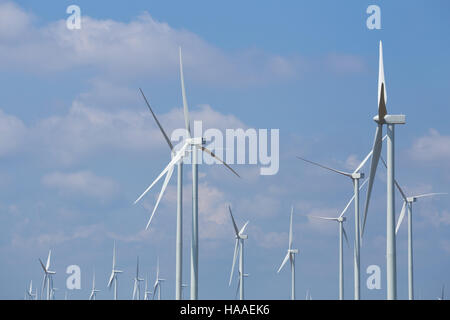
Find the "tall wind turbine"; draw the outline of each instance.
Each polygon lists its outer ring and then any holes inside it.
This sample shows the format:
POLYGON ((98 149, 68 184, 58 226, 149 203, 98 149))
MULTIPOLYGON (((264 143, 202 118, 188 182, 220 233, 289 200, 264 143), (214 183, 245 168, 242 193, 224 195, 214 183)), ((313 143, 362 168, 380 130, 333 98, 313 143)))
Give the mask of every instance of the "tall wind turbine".
POLYGON ((28 290, 27 292, 26 290, 26 296, 25 296, 27 300, 37 300, 37 290, 35 290, 34 294, 33 292, 33 288, 32 281, 31 279, 30 284, 28 290))
POLYGON ((139 300, 141 299, 140 292, 140 282, 144 281, 144 279, 140 278, 139 275, 139 257, 137 257, 137 261, 136 274, 134 279, 133 296, 133 300, 139 300))
POLYGON ((382 42, 380 40, 379 55, 378 101, 378 115, 373 118, 377 125, 373 147, 373 154, 371 164, 364 214, 362 229, 362 236, 364 233, 365 227, 372 188, 379 160, 381 155, 382 143, 382 128, 385 123, 387 126, 387 209, 386 238, 387 286, 387 300, 393 300, 397 299, 396 253, 395 224, 395 194, 394 190, 395 168, 395 146, 394 142, 395 134, 395 125, 407 123, 405 115, 391 115, 387 113, 386 104, 387 100, 383 58, 382 42))
POLYGON ((114 241, 113 254, 112 270, 111 275, 108 284, 108 288, 112 289, 111 288, 111 287, 114 282, 114 300, 117 300, 117 274, 123 273, 121 272, 123 271, 116 269, 116 246, 114 241))
POLYGON ((96 296, 99 291, 100 293, 100 290, 96 289, 95 280, 95 271, 94 269, 93 275, 93 279, 91 292, 89 298, 89 300, 96 300, 96 296))
POLYGON ((244 234, 244 232, 249 222, 248 220, 240 230, 239 230, 234 219, 230 206, 228 206, 229 211, 232 221, 233 226, 235 233, 235 247, 234 251, 232 267, 230 275, 229 286, 231 285, 233 275, 237 256, 239 253, 239 284, 240 300, 244 300, 244 279, 243 279, 245 275, 244 270, 244 240, 248 239, 248 236, 244 234))
MULTIPOLYGON (((181 300, 182 280, 182 211, 182 187, 183 167, 183 163, 182 159, 177 162, 177 211, 176 234, 176 274, 175 278, 176 290, 176 300, 181 300)), ((160 123, 152 109, 142 90, 140 89, 142 95, 154 119, 160 130, 170 149, 172 158, 176 155, 174 147, 167 134, 160 123)), ((148 229, 154 214, 162 197, 168 182, 170 180, 173 170, 173 168, 167 172, 164 184, 150 218, 146 227, 148 229)))
MULTIPOLYGON (((135 202, 136 203, 161 179, 163 175, 167 175, 160 193, 159 199, 161 198, 173 172, 174 166, 186 156, 189 151, 192 155, 192 173, 193 177, 192 200, 192 229, 191 252, 191 300, 198 300, 198 169, 197 150, 205 152, 225 166, 239 177, 239 175, 228 165, 211 151, 204 146, 205 140, 201 137, 193 137, 190 128, 190 124, 188 107, 185 90, 182 60, 181 48, 179 49, 180 67, 180 74, 185 124, 188 138, 184 142, 183 146, 177 152, 167 166, 154 181, 135 202)), ((177 283, 177 289, 181 294, 181 265, 179 265, 179 273, 180 279, 177 283)), ((180 234, 181 230, 177 224, 177 234, 180 234)), ((179 248, 179 255, 181 255, 181 246, 179 248)), ((150 224, 154 211, 149 221, 150 224)), ((177 193, 179 198, 181 193, 177 193)), ((180 236, 178 241, 182 241, 180 236)))
POLYGON ((157 264, 156 277, 153 290, 153 299, 155 299, 156 293, 157 291, 158 293, 158 300, 161 300, 161 285, 164 280, 165 282, 165 279, 160 278, 159 275, 159 257, 157 260, 157 264))
MULTIPOLYGON (((447 195, 447 193, 431 193, 423 194, 407 197, 406 195, 396 180, 394 182, 401 195, 403 199, 403 204, 400 215, 398 219, 396 228, 395 233, 397 234, 401 224, 404 218, 406 210, 408 210, 408 294, 409 300, 414 300, 413 270, 413 247, 412 224, 412 206, 418 199, 423 198, 440 195, 447 195)), ((381 160, 386 168, 387 164, 381 156, 381 160)))
POLYGON ((289 239, 289 244, 288 248, 287 253, 282 263, 277 272, 278 273, 279 273, 287 262, 288 260, 290 261, 291 269, 291 300, 295 300, 295 254, 299 253, 298 252, 298 249, 294 249, 292 248, 293 240, 293 211, 294 209, 292 205, 291 210, 290 220, 289 239))
POLYGON ((41 259, 39 257, 39 261, 44 272, 44 276, 42 288, 41 293, 41 298, 43 295, 43 290, 47 287, 46 299, 51 301, 51 297, 53 286, 53 280, 52 278, 55 273, 56 275, 56 272, 50 270, 51 251, 50 249, 45 267, 41 259))
MULTIPOLYGON (((361 237, 360 230, 360 212, 359 199, 360 179, 364 178, 364 174, 360 172, 361 170, 373 153, 371 150, 359 165, 352 173, 346 172, 339 170, 299 157, 299 159, 314 165, 333 172, 352 179, 354 195, 355 207, 355 232, 354 255, 354 299, 359 301, 360 297, 360 241, 361 237)), ((383 140, 386 138, 385 136, 383 140)))
MULTIPOLYGON (((311 216, 314 218, 330 221, 338 222, 339 226, 339 300, 344 300, 344 274, 343 269, 344 271, 343 256, 343 239, 344 237, 348 246, 349 244, 348 237, 343 224, 346 220, 344 215, 351 204, 355 198, 354 195, 347 204, 346 206, 339 216, 335 218, 324 217, 316 216, 311 216)), ((359 192, 364 186, 368 180, 367 179, 360 185, 359 192)))

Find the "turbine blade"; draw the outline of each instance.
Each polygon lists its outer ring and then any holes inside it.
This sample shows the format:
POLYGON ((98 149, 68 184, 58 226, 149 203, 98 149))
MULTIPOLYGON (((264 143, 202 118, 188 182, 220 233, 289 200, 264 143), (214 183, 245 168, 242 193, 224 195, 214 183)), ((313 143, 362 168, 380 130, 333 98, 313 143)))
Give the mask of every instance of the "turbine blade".
POLYGON ((420 198, 433 196, 440 195, 448 195, 448 193, 430 193, 426 194, 423 194, 415 196, 413 197, 416 198, 420 198))
POLYGON ((345 229, 343 226, 343 232, 344 238, 348 247, 350 248, 350 246, 347 234, 345 229))
POLYGON ((135 204, 140 201, 147 192, 159 181, 164 174, 182 158, 186 149, 188 145, 186 142, 184 145, 177 153, 172 159, 166 167, 154 181, 139 197, 134 203, 135 204))
POLYGON ((113 271, 114 271, 116 264, 116 244, 114 240, 113 251, 113 263, 112 267, 113 271))
POLYGON ((233 216, 232 213, 231 207, 229 205, 228 207, 232 221, 233 225, 236 235, 237 236, 239 236, 239 231, 233 216))
POLYGON ((44 269, 49 270, 50 266, 51 252, 51 250, 49 250, 48 259, 47 257, 46 268, 44 269))
POLYGON ((314 165, 325 169, 348 177, 351 177, 351 174, 346 172, 331 168, 315 162, 308 160, 304 158, 300 157, 297 156, 297 158, 304 161, 314 165))
POLYGON ((175 166, 171 166, 173 167, 170 167, 168 172, 167 173, 163 184, 161 190, 154 208, 149 220, 146 226, 146 230, 148 229, 150 225, 156 211, 158 207, 167 186, 170 180, 173 173, 174 169, 175 166))
POLYGON ((406 199, 404 202, 403 200, 403 204, 400 215, 398 219, 398 220, 395 232, 397 235, 400 226, 404 218, 407 204, 407 203, 406 199))
POLYGON ((363 222, 361 236, 362 237, 364 233, 367 216, 368 209, 372 190, 375 176, 379 160, 381 154, 382 144, 382 125, 378 124, 376 131, 374 143, 373 148, 373 153, 371 163, 367 193, 364 212, 363 218, 363 222))
POLYGON ((39 261, 41 266, 45 273, 47 273, 47 270, 44 265, 41 259, 39 257, 39 261))
POLYGON ((112 284, 114 278, 115 272, 114 274, 114 269, 111 274, 110 279, 109 279, 107 287, 108 287, 110 288, 112 284))
POLYGON ((278 273, 280 272, 289 259, 290 257, 290 252, 288 252, 285 257, 277 272, 278 273))
POLYGON ((383 123, 384 119, 384 118, 387 113, 386 105, 387 99, 385 84, 384 66, 383 57, 383 52, 382 43, 380 40, 379 55, 379 69, 378 90, 378 107, 379 105, 378 111, 379 119, 380 123, 383 123))
POLYGON ((134 282, 133 292, 133 296, 132 299, 135 300, 137 291, 136 283, 136 279, 134 282))
POLYGON ((137 258, 136 274, 136 279, 139 279, 139 255, 137 258))
POLYGON ((239 232, 239 236, 241 236, 244 232, 249 223, 249 221, 247 221, 244 225, 239 232))
MULTIPOLYGON (((339 216, 339 218, 342 218, 343 216, 346 212, 350 206, 353 201, 354 201, 355 195, 353 195, 351 199, 349 201, 344 209, 339 216)), ((362 189, 368 181, 368 179, 366 179, 360 186, 359 190, 361 191, 362 189)))
POLYGON ((231 286, 232 279, 234 272, 235 265, 237 257, 237 256, 239 249, 238 244, 239 246, 239 239, 236 239, 235 243, 235 247, 233 257, 232 269, 231 270, 229 282, 229 286, 231 286))
POLYGON ((289 238, 289 250, 293 249, 292 248, 293 238, 293 211, 294 209, 292 205, 291 210, 290 221, 289 238))
POLYGON ((179 47, 179 53, 180 67, 180 71, 181 87, 182 91, 183 107, 184 111, 185 125, 186 129, 188 132, 189 136, 191 136, 190 124, 189 117, 188 103, 187 102, 185 89, 184 78, 183 68, 181 47, 179 47))
POLYGON ((239 174, 226 163, 211 151, 205 147, 204 146, 200 146, 201 150, 207 153, 212 157, 214 158, 224 165, 238 177, 240 178, 239 174))
POLYGON ((310 217, 323 220, 336 221, 338 220, 338 218, 326 217, 317 216, 313 216, 311 215, 310 217))
MULTIPOLYGON (((373 150, 371 150, 360 164, 355 170, 353 173, 358 173, 372 155, 373 154, 373 150)), ((382 139, 383 142, 387 137, 387 135, 385 135, 382 139)))
POLYGON ((141 88, 139 88, 140 91, 148 107, 152 115, 160 130, 169 146, 171 150, 173 150, 173 146, 171 142, 163 128, 156 116, 151 107, 148 101, 141 88))

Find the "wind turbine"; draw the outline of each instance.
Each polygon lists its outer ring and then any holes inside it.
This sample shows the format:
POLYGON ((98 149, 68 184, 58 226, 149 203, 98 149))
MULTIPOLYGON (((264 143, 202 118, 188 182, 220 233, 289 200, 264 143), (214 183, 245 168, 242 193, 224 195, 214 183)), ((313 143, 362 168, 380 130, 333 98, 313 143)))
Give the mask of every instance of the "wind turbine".
POLYGON ((437 300, 444 300, 445 296, 444 294, 445 286, 446 285, 443 285, 441 291, 441 296, 437 298, 439 299, 437 300))
POLYGON ((108 288, 112 289, 111 288, 111 287, 114 282, 114 300, 117 300, 117 274, 123 273, 122 272, 122 271, 116 269, 116 246, 114 241, 113 253, 113 257, 112 270, 110 278, 108 284, 108 288))
POLYGON ((230 275, 229 285, 230 287, 234 271, 236 260, 238 253, 240 253, 239 258, 239 282, 240 300, 244 300, 244 284, 243 277, 245 276, 244 271, 244 240, 248 239, 248 236, 243 234, 249 222, 248 220, 240 230, 239 230, 234 219, 230 206, 228 206, 229 212, 232 220, 233 226, 235 233, 235 247, 234 251, 232 267, 230 275))
MULTIPOLYGON (((423 198, 440 195, 447 195, 447 193, 431 193, 423 194, 407 197, 406 195, 396 180, 394 179, 395 185, 399 191, 403 199, 403 204, 400 215, 398 219, 397 224, 395 231, 395 234, 397 234, 405 215, 406 209, 408 210, 408 294, 409 300, 414 300, 413 270, 413 252, 412 219, 412 206, 415 201, 416 203, 418 199, 423 198)), ((385 167, 388 167, 385 161, 382 156, 381 159, 385 167)))
MULTIPOLYGON (((177 211, 176 234, 176 274, 175 278, 176 288, 176 300, 181 300, 182 280, 182 211, 182 188, 183 166, 183 161, 179 160, 177 163, 177 211)), ((141 88, 140 91, 154 119, 160 130, 170 149, 172 158, 176 154, 174 147, 167 134, 160 123, 152 109, 141 88)), ((170 180, 173 170, 173 168, 168 171, 159 196, 150 218, 146 227, 147 230, 158 206, 169 180, 170 180)))
POLYGON ((148 291, 148 275, 146 275, 145 284, 144 299, 145 300, 149 300, 149 298, 152 294, 152 292, 148 291))
POLYGON ((183 289, 188 287, 188 285, 186 284, 182 284, 181 301, 182 299, 183 301, 184 297, 183 292, 184 290, 183 289))
POLYGON ((405 115, 391 115, 387 113, 386 105, 387 97, 384 70, 382 42, 380 40, 379 53, 379 67, 378 90, 378 115, 373 118, 377 125, 373 147, 373 154, 371 164, 364 214, 362 229, 362 236, 364 233, 365 227, 372 188, 379 160, 381 155, 382 143, 382 128, 385 123, 387 126, 387 212, 386 217, 387 221, 386 226, 386 258, 387 266, 386 271, 387 277, 387 300, 393 300, 397 299, 396 253, 395 224, 395 194, 394 190, 395 168, 395 145, 394 141, 395 135, 395 125, 407 123, 405 115))
MULTIPOLYGON (((354 255, 354 299, 359 301, 360 297, 360 242, 361 238, 360 227, 360 210, 359 201, 360 179, 364 178, 364 174, 360 172, 361 170, 373 153, 371 150, 359 165, 352 173, 339 170, 311 161, 301 157, 296 157, 301 160, 322 168, 352 179, 353 185, 354 194, 353 198, 355 202, 355 232, 354 255)), ((385 137, 381 140, 383 140, 387 137, 385 137)))
POLYGON ((28 300, 37 300, 37 290, 35 290, 34 294, 33 292, 33 288, 32 281, 31 279, 28 291, 26 291, 26 296, 24 297, 28 300))
MULTIPOLYGON (((343 224, 346 220, 346 216, 345 218, 344 215, 351 204, 355 198, 354 195, 349 201, 344 209, 338 217, 334 218, 315 216, 311 217, 323 220, 332 221, 338 222, 339 226, 339 300, 344 300, 344 274, 343 269, 344 271, 343 256, 343 239, 344 237, 348 246, 349 244, 348 237, 343 224)), ((359 188, 359 192, 364 186, 368 180, 366 179, 359 188)))
POLYGON ((96 300, 96 296, 98 292, 99 292, 101 291, 96 289, 95 280, 95 271, 94 269, 93 275, 93 279, 91 292, 89 298, 89 300, 96 300))
POLYGON ((47 290, 46 299, 49 300, 51 299, 51 294, 53 286, 53 280, 52 278, 55 273, 56 275, 56 272, 50 270, 51 251, 50 249, 45 267, 41 259, 39 257, 39 261, 44 272, 44 276, 42 288, 41 293, 41 298, 43 295, 43 291, 47 286, 47 290))
POLYGON ((133 300, 140 300, 140 282, 144 281, 144 279, 140 278, 139 275, 139 257, 137 257, 137 264, 136 271, 136 275, 134 279, 133 298, 133 300))
MULTIPOLYGON (((179 49, 180 67, 180 73, 182 94, 185 124, 188 138, 184 142, 183 146, 172 157, 172 159, 167 166, 154 181, 142 194, 135 202, 136 203, 161 179, 163 175, 166 175, 157 203, 158 204, 173 172, 174 166, 180 161, 187 156, 188 151, 192 153, 192 173, 193 177, 192 200, 192 229, 191 252, 191 300, 198 300, 198 169, 197 150, 205 152, 225 166, 239 177, 239 175, 228 165, 211 151, 204 146, 206 140, 201 137, 192 137, 190 126, 189 114, 184 82, 181 48, 179 49)), ((181 294, 181 263, 177 267, 179 279, 177 283, 177 290, 181 294)), ((182 242, 180 237, 181 227, 177 223, 177 245, 182 242)), ((177 247, 179 251, 177 256, 181 256, 181 247, 177 247)), ((153 212, 147 227, 151 222, 154 212, 153 212)), ((177 194, 181 201, 180 192, 177 194)), ((181 211, 176 211, 181 215, 181 211)), ((181 175, 180 169, 178 174, 181 175)))
POLYGON ((295 300, 295 254, 299 253, 298 252, 298 249, 292 249, 293 239, 293 211, 294 209, 292 205, 291 210, 290 220, 289 239, 289 244, 288 248, 287 253, 282 263, 277 272, 278 273, 279 273, 287 262, 288 260, 290 261, 291 269, 291 300, 295 300))
POLYGON ((157 264, 156 277, 153 290, 153 299, 155 299, 156 293, 157 291, 158 293, 158 300, 161 300, 161 285, 164 280, 165 282, 165 279, 159 278, 159 257, 157 260, 157 264))

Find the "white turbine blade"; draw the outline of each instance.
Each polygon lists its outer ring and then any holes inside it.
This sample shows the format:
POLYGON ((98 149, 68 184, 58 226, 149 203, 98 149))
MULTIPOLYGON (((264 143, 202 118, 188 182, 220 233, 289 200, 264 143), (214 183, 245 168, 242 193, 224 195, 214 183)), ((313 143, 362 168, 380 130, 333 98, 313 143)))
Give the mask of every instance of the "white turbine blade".
POLYGON ((404 218, 407 204, 407 203, 406 199, 404 202, 403 200, 403 204, 400 215, 398 219, 398 220, 395 232, 397 235, 400 226, 404 218))
MULTIPOLYGON (((353 195, 351 199, 349 201, 344 209, 339 216, 339 218, 342 218, 343 216, 346 212, 350 206, 353 201, 354 201, 355 195, 353 195)), ((368 179, 366 179, 360 186, 359 190, 361 191, 362 189, 368 181, 368 179)))
POLYGON ((343 228, 343 233, 347 246, 350 247, 350 246, 347 234, 344 227, 343 228))
POLYGON ((316 216, 311 216, 313 215, 309 216, 316 219, 327 220, 332 221, 336 221, 339 219, 337 218, 328 217, 316 216))
POLYGON ((188 131, 189 137, 191 136, 190 124, 189 115, 188 105, 186 95, 184 80, 183 66, 182 59, 182 54, 181 47, 179 47, 179 51, 180 69, 181 86, 182 92, 183 105, 185 122, 185 126, 187 131, 188 131))
POLYGON ((239 232, 239 236, 243 235, 244 232, 249 223, 249 221, 247 221, 244 225, 239 232))
POLYGON ((289 250, 291 250, 293 241, 293 224, 292 226, 293 220, 293 209, 294 209, 292 205, 291 210, 290 221, 289 238, 289 250))
POLYGON ((51 250, 49 250, 48 258, 47 261, 45 269, 48 270, 49 270, 50 266, 51 252, 51 250))
POLYGON ((229 212, 232 220, 233 226, 237 237, 238 235, 239 237, 239 231, 234 219, 231 208, 232 207, 228 206, 229 212))
POLYGON ((149 103, 141 88, 139 88, 140 91, 152 115, 160 130, 169 146, 171 150, 173 150, 173 146, 170 140, 167 135, 162 126, 158 120, 149 103))
POLYGON ((277 272, 278 273, 280 272, 289 259, 290 257, 290 252, 288 252, 285 257, 282 263, 277 272))
POLYGON ((415 198, 420 198, 433 196, 440 195, 448 195, 448 193, 429 193, 427 194, 423 194, 412 197, 415 198))
POLYGON ((387 114, 386 105, 387 100, 386 87, 384 71, 383 52, 382 42, 380 40, 379 55, 379 68, 378 89, 378 95, 379 115, 379 119, 380 123, 383 123, 384 117, 387 114))
POLYGON ((139 279, 139 255, 137 258, 136 276, 136 279, 139 279))
POLYGON ((106 285, 110 288, 114 279, 114 274, 115 276, 114 269, 111 274, 110 278, 108 282, 108 285, 106 285))
POLYGON ((371 161, 371 166, 370 170, 368 186, 366 199, 364 213, 363 218, 363 222, 361 236, 362 237, 364 233, 367 216, 368 209, 372 190, 375 176, 379 160, 381 154, 382 144, 382 125, 378 124, 376 131, 374 143, 373 148, 373 153, 371 161))
POLYGON ((231 270, 229 282, 229 286, 231 285, 232 279, 234 272, 235 265, 239 249, 239 239, 236 239, 235 243, 235 247, 233 257, 232 269, 231 270))
POLYGON ((166 188, 167 188, 169 182, 173 173, 174 169, 175 166, 171 166, 173 167, 170 167, 168 172, 167 173, 163 184, 161 190, 154 208, 148 222, 146 226, 146 230, 148 229, 151 223, 155 213, 158 207, 166 188))
POLYGON ((224 165, 238 177, 240 178, 239 174, 226 163, 211 151, 205 147, 203 146, 201 146, 200 149, 205 152, 207 152, 210 156, 214 158, 224 165))
POLYGON ((137 282, 135 278, 134 282, 133 295, 132 299, 135 300, 137 292, 137 282))
MULTIPOLYGON (((396 179, 394 179, 394 183, 401 194, 402 197, 404 201, 407 201, 407 197, 406 196, 402 189, 398 183, 396 179)), ((381 158, 382 162, 386 169, 387 169, 387 165, 383 157, 381 155, 381 158)))
POLYGON ((189 143, 185 143, 184 145, 177 153, 172 159, 166 167, 154 181, 139 197, 134 203, 135 204, 140 201, 147 192, 157 183, 166 172, 170 170, 170 168, 176 164, 183 156, 186 149, 189 143))
POLYGON ((314 165, 334 172, 345 176, 351 177, 351 174, 346 172, 331 168, 323 165, 306 159, 301 157, 296 157, 299 159, 314 165))
MULTIPOLYGON (((353 173, 358 173, 372 155, 373 154, 373 150, 372 149, 360 164, 355 170, 353 173)), ((383 142, 387 137, 387 135, 385 135, 382 139, 383 142)))
POLYGON ((39 261, 41 266, 45 273, 46 274, 47 274, 47 270, 44 265, 41 259, 39 257, 39 261))

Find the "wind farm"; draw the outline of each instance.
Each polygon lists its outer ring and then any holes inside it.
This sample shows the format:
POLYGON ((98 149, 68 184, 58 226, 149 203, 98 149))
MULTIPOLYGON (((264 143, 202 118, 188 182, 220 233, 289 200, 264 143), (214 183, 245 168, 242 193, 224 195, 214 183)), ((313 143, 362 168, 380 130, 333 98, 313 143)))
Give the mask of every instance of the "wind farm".
POLYGON ((20 1, 9 0, 0 3, 0 16, 16 22, 9 33, 0 34, 0 66, 5 81, 0 109, 0 229, 0 252, 2 256, 0 300, 91 300, 132 300, 163 305, 159 300, 394 300, 448 300, 444 290, 450 284, 450 155, 448 58, 450 45, 439 42, 449 22, 433 19, 443 11, 434 6, 412 4, 410 10, 425 15, 422 29, 412 38, 400 27, 409 21, 406 17, 381 25, 390 14, 402 12, 399 4, 372 5, 359 16, 330 2, 323 6, 310 2, 284 4, 282 8, 264 2, 258 5, 260 17, 254 16, 255 7, 243 3, 237 13, 216 4, 206 20, 197 4, 173 6, 164 3, 148 8, 140 1, 130 8, 116 2, 104 16, 84 5, 74 5, 72 17, 64 22, 48 4, 24 6, 20 1))

